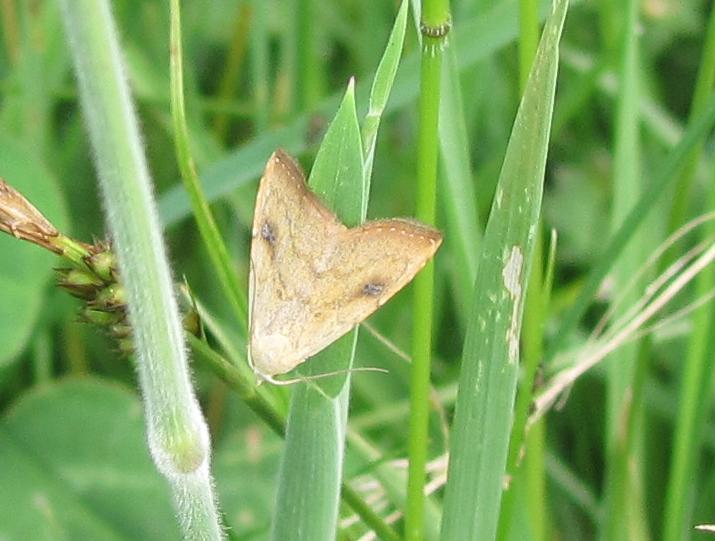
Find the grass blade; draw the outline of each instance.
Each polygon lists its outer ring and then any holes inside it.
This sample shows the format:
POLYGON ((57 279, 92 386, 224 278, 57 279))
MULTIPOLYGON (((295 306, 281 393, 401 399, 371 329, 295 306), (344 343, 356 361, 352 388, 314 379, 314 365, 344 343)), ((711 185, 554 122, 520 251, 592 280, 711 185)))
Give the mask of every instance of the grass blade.
MULTIPOLYGON (((631 503, 631 510, 639 508, 637 474, 629 474, 628 462, 641 463, 640 458, 632 456, 635 439, 628 429, 632 431, 640 409, 638 403, 630 402, 641 392, 636 383, 643 380, 637 375, 639 348, 637 341, 622 347, 611 355, 607 363, 607 405, 606 446, 608 450, 604 494, 604 521, 601 525, 600 538, 606 540, 637 539, 627 522, 626 501, 631 503)), ((614 192, 612 219, 615 230, 637 201, 641 190, 639 140, 639 118, 638 57, 639 41, 636 30, 638 23, 638 2, 628 1, 624 6, 622 41, 620 48, 619 70, 621 82, 615 112, 613 183, 617 188, 614 192)), ((612 275, 615 281, 614 297, 619 299, 624 288, 637 272, 645 255, 646 233, 642 228, 631 240, 612 268, 612 275)), ((627 297, 626 305, 634 304, 640 287, 636 286, 627 297)), ((634 515, 643 513, 641 508, 634 515)))
POLYGON ((368 110, 363 123, 362 131, 363 147, 365 158, 364 172, 366 179, 365 184, 364 207, 363 212, 366 213, 372 168, 378 128, 392 88, 402 52, 406 28, 408 1, 403 0, 399 10, 390 36, 385 51, 376 71, 368 103, 368 110))
POLYGON ((276 541, 288 539, 299 541, 334 540, 337 527, 338 510, 344 441, 344 427, 347 416, 347 391, 337 398, 329 399, 309 384, 298 384, 293 392, 286 429, 286 443, 281 465, 276 509, 273 522, 272 538, 276 541))
POLYGON ((492 210, 483 241, 472 308, 472 315, 465 342, 453 430, 449 470, 445 496, 442 536, 443 541, 474 539, 491 539, 495 538, 512 418, 512 411, 518 371, 518 343, 524 295, 540 209, 558 63, 558 48, 568 3, 562 0, 555 3, 554 10, 545 27, 529 80, 517 115, 505 158, 492 210))
POLYGON ((183 69, 180 11, 179 0, 171 0, 171 75, 172 115, 174 122, 174 135, 176 151, 184 187, 189 197, 193 213, 206 250, 212 262, 212 267, 216 273, 228 303, 232 308, 236 322, 238 322, 244 335, 247 324, 247 304, 245 288, 240 285, 234 266, 225 243, 217 225, 199 181, 191 151, 189 135, 184 106, 183 69))
MULTIPOLYGON (((455 254, 454 272, 455 278, 455 292, 470 291, 473 287, 476 274, 478 248, 481 242, 481 233, 475 188, 470 161, 470 149, 460 85, 455 44, 451 44, 445 52, 443 62, 439 128, 440 164, 442 169, 440 189, 440 204, 447 222, 446 228, 445 241, 449 247, 449 252, 455 254)), ((469 314, 468 299, 463 299, 461 294, 455 294, 456 305, 463 322, 467 321, 469 314)))
MULTIPOLYGON (((322 380, 298 384, 292 395, 286 431, 286 443, 281 465, 276 511, 274 518, 272 537, 276 540, 334 540, 337 524, 349 388, 349 373, 322 380)), ((351 81, 342 104, 327 132, 310 176, 310 185, 346 224, 353 225, 362 222, 363 169, 362 146, 355 108, 354 87, 351 81)), ((357 335, 357 328, 310 360, 301 372, 309 375, 350 368, 352 362, 357 335)))
MULTIPOLYGON (((705 432, 704 421, 708 401, 711 394, 712 383, 713 357, 710 353, 713 348, 711 331, 715 320, 715 309, 711 306, 698 312, 693 323, 694 330, 689 339, 681 386, 668 485, 666 495, 663 529, 665 541, 675 541, 685 535, 689 525, 690 500, 693 487, 692 481, 697 465, 697 457, 702 448, 701 435, 705 432)), ((699 115, 711 93, 715 74, 715 10, 711 7, 703 52, 691 106, 691 116, 699 115)), ((679 181, 672 210, 671 224, 676 227, 684 220, 687 203, 691 200, 690 196, 699 159, 702 153, 702 143, 692 152, 691 161, 679 181)), ((715 285, 715 273, 711 270, 702 273, 697 282, 695 297, 699 298, 715 285)), ((710 182, 709 208, 715 208, 715 196, 710 182)), ((712 227, 706 227, 702 234, 703 239, 714 233, 712 227)))

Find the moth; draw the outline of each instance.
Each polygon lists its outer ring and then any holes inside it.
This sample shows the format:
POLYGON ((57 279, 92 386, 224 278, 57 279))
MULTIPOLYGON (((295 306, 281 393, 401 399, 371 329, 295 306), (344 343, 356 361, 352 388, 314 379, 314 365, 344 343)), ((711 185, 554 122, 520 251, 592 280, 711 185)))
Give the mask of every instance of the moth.
POLYGON ((345 226, 307 186, 303 173, 295 160, 281 149, 270 157, 258 188, 252 230, 249 284, 249 362, 260 380, 279 383, 274 377, 290 371, 352 329, 385 303, 411 280, 435 253, 442 241, 442 234, 436 229, 409 219, 389 219, 370 221, 352 229, 345 226))

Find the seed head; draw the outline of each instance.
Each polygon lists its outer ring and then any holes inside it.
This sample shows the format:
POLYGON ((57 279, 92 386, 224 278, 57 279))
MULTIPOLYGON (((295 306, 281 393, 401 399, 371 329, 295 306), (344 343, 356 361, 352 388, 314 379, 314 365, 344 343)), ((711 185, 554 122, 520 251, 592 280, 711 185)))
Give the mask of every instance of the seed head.
POLYGON ((50 240, 60 235, 56 229, 29 201, 10 185, 0 178, 0 230, 21 239, 29 241, 51 250, 57 253, 61 253, 61 249, 54 245, 50 240))

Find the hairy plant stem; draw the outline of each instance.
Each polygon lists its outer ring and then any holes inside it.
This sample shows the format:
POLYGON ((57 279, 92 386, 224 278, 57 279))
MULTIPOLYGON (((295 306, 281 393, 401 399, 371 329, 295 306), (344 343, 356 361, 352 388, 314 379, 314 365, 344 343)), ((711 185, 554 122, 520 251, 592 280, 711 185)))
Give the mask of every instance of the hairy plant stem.
POLYGON ((106 0, 61 0, 62 12, 78 79, 80 97, 94 152, 108 225, 126 291, 129 320, 133 330, 139 378, 145 409, 149 447, 157 468, 170 482, 180 523, 185 539, 223 539, 209 469, 210 445, 208 432, 191 384, 181 322, 152 192, 151 182, 134 111, 122 64, 121 53, 109 4, 106 0))

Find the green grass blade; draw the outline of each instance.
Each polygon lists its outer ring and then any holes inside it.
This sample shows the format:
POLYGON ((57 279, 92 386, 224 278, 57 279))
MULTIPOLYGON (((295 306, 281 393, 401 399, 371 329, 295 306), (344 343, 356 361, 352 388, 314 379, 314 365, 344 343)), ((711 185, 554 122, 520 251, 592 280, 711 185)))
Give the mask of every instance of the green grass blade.
POLYGON ((358 225, 364 220, 365 216, 361 202, 363 191, 363 157, 360 130, 356 110, 354 81, 351 80, 339 109, 329 127, 316 157, 308 182, 314 192, 337 214, 341 221, 350 227, 358 225))
POLYGON ((298 384, 293 392, 286 430, 286 443, 281 465, 277 501, 273 524, 272 539, 279 541, 290 539, 296 541, 334 540, 337 527, 340 482, 342 473, 344 430, 347 414, 347 397, 328 399, 309 384, 298 384))
MULTIPOLYGON (((690 338, 678 396, 677 415, 674 421, 675 430, 670 475, 667 486, 663 530, 663 539, 667 541, 675 541, 686 538, 690 529, 691 499, 696 485, 693 481, 704 445, 704 435, 708 433, 707 424, 707 413, 712 402, 713 374, 715 370, 715 358, 712 354, 715 344, 712 331, 715 324, 715 306, 711 304, 700 309, 693 319, 693 331, 690 338)), ((701 298, 715 287, 715 272, 711 268, 704 271, 697 280, 694 298, 701 298)), ((702 237, 712 239, 715 227, 705 227, 702 237)), ((710 194, 710 207, 715 208, 715 194, 710 194)))
POLYGON ((402 52, 406 28, 408 1, 403 0, 397 15, 387 46, 376 71, 368 103, 368 110, 363 123, 362 130, 363 147, 365 163, 364 169, 365 179, 364 211, 366 214, 372 169, 378 128, 392 88, 402 52))
MULTIPOLYGON (((715 83, 715 10, 711 6, 703 49, 703 53, 700 63, 692 99, 689 117, 692 118, 698 115, 706 104, 715 83)), ((692 151, 691 161, 679 179, 678 187, 674 192, 674 199, 671 211, 670 229, 674 229, 680 226, 686 219, 688 208, 691 203, 692 195, 696 177, 696 172, 702 153, 702 144, 692 151)))
MULTIPOLYGON (((676 541, 684 537, 689 528, 690 501, 692 497, 693 480, 702 446, 702 435, 705 431, 704 422, 712 387, 712 376, 714 363, 712 337, 715 319, 715 310, 712 305, 699 311, 693 321, 693 331, 690 335, 680 389, 671 462, 663 515, 663 540, 676 541)), ((691 117, 700 113, 712 91, 713 81, 715 77, 715 10, 711 6, 703 52, 691 106, 691 117)), ((692 151, 691 161, 680 179, 672 209, 671 223, 674 227, 680 225, 684 219, 695 179, 695 174, 702 150, 702 144, 692 151)), ((697 280, 695 298, 700 298, 715 285, 715 273, 711 270, 702 273, 697 280)), ((709 209, 715 208, 715 194, 712 189, 713 184, 711 179, 710 184, 709 209)), ((714 233, 713 226, 705 227, 701 238, 704 240, 714 233)))
MULTIPOLYGON (((441 178, 440 191, 440 205, 444 212, 446 223, 445 242, 454 259, 454 292, 472 291, 476 274, 478 248, 481 241, 481 234, 475 190, 469 152, 470 147, 460 86, 455 45, 450 45, 445 52, 443 62, 440 108, 439 134, 441 178)), ((455 293, 456 306, 463 322, 467 321, 469 314, 468 300, 455 293)))
POLYGON ((235 319, 239 324, 244 335, 247 324, 247 302, 245 288, 241 286, 228 250, 200 185, 192 153, 184 105, 182 45, 180 9, 178 0, 171 0, 171 94, 172 115, 174 122, 174 136, 177 158, 184 186, 191 202, 192 210, 207 253, 211 259, 213 271, 218 275, 218 282, 223 289, 224 297, 232 308, 235 319))
POLYGON ((518 344, 524 294, 539 216, 558 65, 558 48, 568 3, 563 0, 555 3, 554 10, 545 27, 529 80, 514 124, 489 221, 485 232, 479 265, 470 325, 467 330, 453 430, 449 470, 445 496, 442 535, 443 541, 495 538, 506 462, 518 368, 518 344))
MULTIPOLYGON (((337 525, 349 388, 348 372, 322 380, 298 384, 292 395, 286 431, 286 443, 281 465, 276 511, 274 517, 272 537, 277 541, 286 539, 311 541, 334 539, 337 525)), ((351 81, 342 104, 327 132, 310 176, 310 185, 346 224, 355 225, 362 221, 363 168, 362 147, 354 100, 354 87, 351 81)), ((308 361, 301 373, 309 375, 350 368, 352 362, 357 335, 357 328, 308 361)))
POLYGON ((519 22, 520 26, 519 39, 519 74, 520 88, 523 90, 527 82, 535 53, 538 45, 539 35, 539 4, 538 0, 520 0, 520 11, 519 22))

